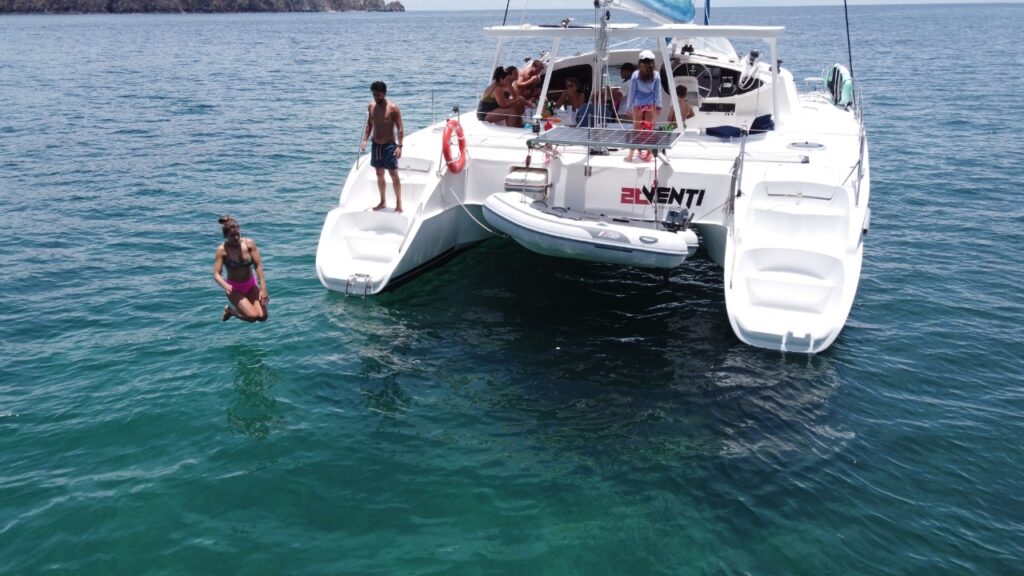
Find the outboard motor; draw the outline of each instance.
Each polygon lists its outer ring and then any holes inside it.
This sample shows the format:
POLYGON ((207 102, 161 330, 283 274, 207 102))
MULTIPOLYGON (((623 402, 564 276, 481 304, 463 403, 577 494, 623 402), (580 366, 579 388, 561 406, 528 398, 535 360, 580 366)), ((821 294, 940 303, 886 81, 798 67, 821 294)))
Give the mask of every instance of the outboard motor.
POLYGON ((688 209, 684 208, 680 210, 668 210, 662 222, 665 229, 674 233, 687 228, 692 217, 688 209))

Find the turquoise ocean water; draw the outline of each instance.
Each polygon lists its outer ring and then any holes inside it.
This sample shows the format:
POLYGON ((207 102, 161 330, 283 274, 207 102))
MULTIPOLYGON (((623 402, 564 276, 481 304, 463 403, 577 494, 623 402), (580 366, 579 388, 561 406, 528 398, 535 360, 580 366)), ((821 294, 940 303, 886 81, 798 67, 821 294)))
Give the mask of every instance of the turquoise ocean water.
MULTIPOLYGON (((1024 391, 1022 143, 1024 9, 1019 5, 851 7, 854 69, 865 93, 873 172, 872 218, 859 294, 845 331, 830 350, 812 358, 742 346, 729 330, 718 268, 703 260, 675 271, 667 284, 647 272, 545 258, 495 238, 381 298, 350 300, 321 288, 313 269, 318 234, 353 160, 370 81, 387 80, 411 128, 422 127, 457 103, 469 110, 488 73, 494 45, 478 29, 501 21, 501 12, 373 14, 7 16, 0 23, 0 574, 1020 574, 1024 568, 1024 391), (270 322, 254 326, 219 322, 224 298, 210 276, 220 213, 234 213, 263 249, 272 300, 270 322)), ((786 25, 779 53, 797 78, 817 75, 823 64, 846 59, 842 7, 716 10, 716 22, 786 25)))

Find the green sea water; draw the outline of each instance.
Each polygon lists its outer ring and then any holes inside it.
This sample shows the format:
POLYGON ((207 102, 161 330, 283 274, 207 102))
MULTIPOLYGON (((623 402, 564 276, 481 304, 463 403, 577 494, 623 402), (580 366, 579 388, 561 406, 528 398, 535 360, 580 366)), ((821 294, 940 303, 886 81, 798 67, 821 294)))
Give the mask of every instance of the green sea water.
MULTIPOLYGON (((746 347, 733 336, 726 315, 719 269, 704 259, 661 275, 538 256, 504 239, 492 239, 396 290, 367 300, 327 292, 315 279, 317 236, 355 157, 370 81, 384 79, 412 129, 426 125, 456 104, 469 111, 486 81, 494 46, 478 30, 501 22, 502 12, 363 14, 12 16, 0 18, 0 460, 0 574, 1019 574, 1024 563, 1024 402, 1021 181, 1023 85, 1018 37, 1024 11, 1014 6, 855 6, 850 9, 855 74, 864 91, 872 160, 872 223, 857 300, 844 333, 826 353, 809 358, 746 347), (222 213, 234 214, 263 251, 272 303, 268 323, 219 322, 224 296, 211 278, 222 213)), ((784 24, 780 55, 797 78, 817 76, 824 64, 847 59, 841 7, 716 10, 717 23, 784 24)), ((533 49, 518 44, 508 51, 510 64, 533 49)), ((555 22, 566 14, 552 10, 529 18, 555 22)))

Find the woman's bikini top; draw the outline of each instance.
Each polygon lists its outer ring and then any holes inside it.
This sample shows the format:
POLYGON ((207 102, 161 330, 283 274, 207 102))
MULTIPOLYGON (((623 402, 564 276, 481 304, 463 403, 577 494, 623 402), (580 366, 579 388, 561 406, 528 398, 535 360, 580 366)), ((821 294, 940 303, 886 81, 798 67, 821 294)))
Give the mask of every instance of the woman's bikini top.
MULTIPOLYGON (((224 264, 231 269, 238 269, 251 267, 255 264, 250 256, 247 260, 236 260, 230 257, 226 245, 225 247, 225 259, 224 264)), ((241 251, 241 243, 244 241, 240 241, 240 253, 241 251)))
POLYGON ((494 94, 494 90, 498 88, 497 87, 485 96, 481 98, 481 102, 489 104, 499 104, 494 94))

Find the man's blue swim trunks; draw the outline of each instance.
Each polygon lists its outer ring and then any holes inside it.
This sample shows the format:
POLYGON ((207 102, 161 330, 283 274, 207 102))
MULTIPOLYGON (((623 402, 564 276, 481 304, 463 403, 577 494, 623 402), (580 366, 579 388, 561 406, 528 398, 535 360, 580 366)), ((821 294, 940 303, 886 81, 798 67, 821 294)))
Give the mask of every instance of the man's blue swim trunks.
POLYGON ((371 166, 375 168, 381 168, 389 170, 396 170, 398 167, 395 155, 397 148, 397 144, 393 142, 382 144, 372 143, 371 152, 371 166))

